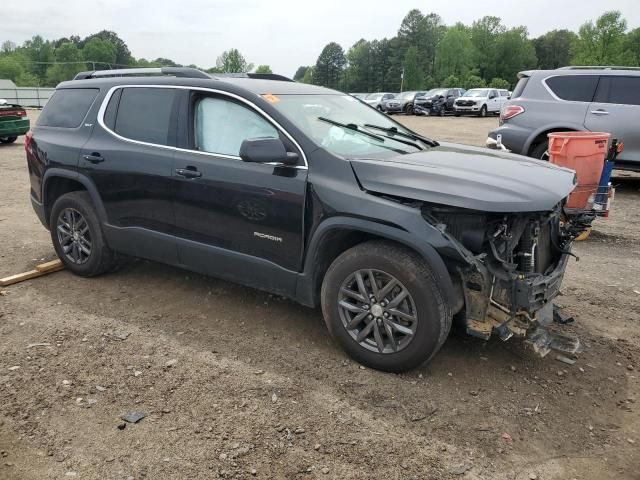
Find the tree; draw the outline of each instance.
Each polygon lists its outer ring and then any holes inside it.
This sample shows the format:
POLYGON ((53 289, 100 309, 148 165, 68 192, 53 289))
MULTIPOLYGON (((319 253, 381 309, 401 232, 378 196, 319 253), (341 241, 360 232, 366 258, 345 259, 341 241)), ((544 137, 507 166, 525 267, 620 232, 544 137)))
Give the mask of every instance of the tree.
POLYGON ((56 62, 61 62, 54 65, 47 70, 47 83, 50 85, 56 85, 60 82, 71 79, 79 72, 87 68, 82 61, 82 53, 74 43, 67 42, 60 45, 54 52, 56 62))
POLYGON ((40 82, 44 82, 46 76, 46 72, 54 58, 52 43, 44 40, 41 36, 37 35, 26 41, 25 41, 21 50, 23 51, 31 62, 29 66, 30 72, 38 77, 40 82))
POLYGON ((238 49, 233 48, 224 52, 216 59, 216 68, 223 73, 247 73, 253 69, 253 63, 248 63, 238 49))
POLYGON ((422 80, 424 76, 420 64, 418 56, 418 48, 412 45, 407 51, 405 55, 403 64, 404 68, 403 90, 416 90, 421 88, 422 80))
POLYGON ((448 88, 452 88, 459 87, 461 83, 461 82, 458 76, 454 75, 449 75, 448 77, 444 79, 442 83, 443 87, 448 88))
POLYGON ((483 78, 473 74, 471 74, 464 79, 462 87, 468 90, 474 88, 482 88, 486 87, 486 83, 483 78))
POLYGON ((436 71, 436 59, 438 46, 442 40, 448 28, 442 23, 442 18, 438 15, 434 13, 430 13, 423 18, 421 26, 421 44, 419 47, 420 54, 423 61, 423 67, 429 74, 434 75, 439 72, 436 71))
POLYGON ((348 91, 367 92, 374 90, 374 85, 373 68, 374 68, 372 51, 370 42, 361 39, 352 46, 346 54, 346 58, 348 62, 348 67, 345 72, 344 89, 348 91))
POLYGON ((507 80, 500 78, 492 78, 488 85, 489 87, 499 89, 505 89, 509 90, 511 84, 507 80))
POLYGON ((471 29, 471 40, 474 46, 474 64, 477 68, 480 76, 484 79, 492 78, 496 73, 497 66, 501 60, 497 54, 496 45, 500 34, 504 33, 506 29, 501 23, 500 18, 492 16, 486 16, 477 21, 473 22, 471 29))
POLYGON ((624 43, 625 59, 627 59, 629 65, 640 66, 640 28, 636 28, 628 33, 625 38, 624 43))
POLYGON ((342 47, 335 42, 331 42, 324 47, 317 60, 314 71, 313 80, 315 84, 325 86, 332 88, 337 88, 346 63, 346 59, 342 47))
POLYGON ((8 40, 3 42, 1 48, 0 46, 0 51, 4 54, 8 54, 14 52, 16 49, 16 44, 13 42, 8 40))
POLYGON ((260 65, 255 69, 255 73, 262 74, 271 74, 273 73, 269 65, 260 65))
POLYGON ((490 77, 482 77, 486 80, 497 77, 505 79, 510 82, 515 82, 519 71, 528 69, 535 68, 537 64, 537 59, 535 53, 535 49, 532 43, 528 38, 528 33, 526 27, 516 27, 503 32, 498 35, 495 44, 495 52, 499 60, 493 69, 494 74, 490 77))
POLYGON ((309 84, 313 84, 313 75, 315 67, 310 67, 306 68, 305 72, 301 80, 300 79, 301 83, 309 84))
POLYGON ((82 55, 87 63, 93 68, 111 69, 116 62, 117 51, 115 46, 108 41, 101 39, 97 37, 93 37, 85 43, 82 49, 82 55))
POLYGON ((24 70, 20 63, 14 58, 10 56, 0 57, 0 78, 12 80, 16 84, 18 77, 22 74, 24 70))
POLYGON ((555 30, 548 32, 532 41, 534 46, 539 68, 544 69, 555 69, 564 66, 570 65, 576 41, 578 37, 575 33, 565 29, 561 30, 555 30))
MULTIPOLYGON (((108 42, 115 48, 115 59, 112 63, 123 65, 128 65, 133 64, 134 60, 128 47, 126 44, 115 32, 107 30, 103 30, 86 38, 81 43, 79 48, 83 48, 86 43, 92 39, 95 38, 108 42)), ((72 36, 69 41, 76 43, 73 36, 72 36)))
POLYGON ((304 77, 306 72, 309 68, 308 66, 300 66, 296 71, 293 77, 294 82, 295 81, 301 81, 303 77, 304 77))
POLYGON ((610 11, 605 13, 597 19, 595 23, 591 21, 584 24, 580 27, 576 44, 576 48, 575 55, 572 62, 575 65, 617 65, 623 56, 622 46, 625 39, 625 34, 627 27, 626 21, 622 17, 621 12, 617 11, 610 11))
POLYGON ((437 48, 436 59, 436 67, 439 79, 447 76, 454 75, 463 78, 467 76, 473 65, 473 61, 474 51, 469 30, 463 24, 459 23, 454 26, 448 28, 437 48))

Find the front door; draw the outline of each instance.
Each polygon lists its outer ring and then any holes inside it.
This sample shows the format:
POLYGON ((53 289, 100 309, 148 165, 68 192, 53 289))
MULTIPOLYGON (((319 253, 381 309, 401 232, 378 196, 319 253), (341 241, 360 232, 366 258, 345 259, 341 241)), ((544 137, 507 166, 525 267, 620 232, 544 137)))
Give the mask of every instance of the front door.
MULTIPOLYGON (((220 94, 216 95, 200 92, 191 92, 186 99, 188 106, 181 114, 180 124, 188 126, 184 130, 186 148, 176 151, 174 175, 176 226, 179 258, 182 264, 195 270, 260 286, 269 281, 277 282, 277 278, 259 278, 273 267, 273 271, 281 270, 298 271, 301 264, 303 241, 303 219, 307 173, 301 154, 289 139, 268 119, 246 102, 220 94), (239 156, 240 145, 245 138, 280 137, 288 148, 300 155, 300 165, 296 167, 243 162, 239 156)), ((278 285, 270 285, 272 290, 278 290, 278 285)))
POLYGON ((613 137, 624 143, 624 148, 617 160, 632 162, 640 165, 640 134, 638 128, 638 119, 640 119, 640 76, 602 76, 599 82, 594 101, 590 104, 585 117, 585 126, 589 131, 607 132, 613 137))

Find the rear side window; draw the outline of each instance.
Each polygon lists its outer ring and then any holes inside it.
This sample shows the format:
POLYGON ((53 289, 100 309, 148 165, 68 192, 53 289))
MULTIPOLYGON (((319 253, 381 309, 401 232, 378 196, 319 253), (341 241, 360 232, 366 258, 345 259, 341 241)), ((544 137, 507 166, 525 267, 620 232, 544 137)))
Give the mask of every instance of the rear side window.
POLYGON ((548 78, 546 83, 553 93, 560 99, 569 101, 592 102, 599 77, 594 75, 567 75, 548 78))
POLYGON ((599 85, 595 101, 601 103, 607 103, 629 105, 640 105, 640 77, 610 76, 612 77, 602 77, 599 85))
POLYGON ((49 100, 38 120, 37 125, 41 126, 65 128, 76 128, 80 126, 88 111, 99 92, 99 89, 61 89, 56 91, 49 100))
POLYGON ((149 143, 164 145, 168 144, 168 132, 176 89, 154 88, 123 88, 117 110, 114 131, 123 137, 149 143))
POLYGON ((521 78, 520 78, 517 84, 512 93, 512 98, 516 98, 520 97, 523 93, 526 86, 529 81, 530 77, 523 77, 521 78))

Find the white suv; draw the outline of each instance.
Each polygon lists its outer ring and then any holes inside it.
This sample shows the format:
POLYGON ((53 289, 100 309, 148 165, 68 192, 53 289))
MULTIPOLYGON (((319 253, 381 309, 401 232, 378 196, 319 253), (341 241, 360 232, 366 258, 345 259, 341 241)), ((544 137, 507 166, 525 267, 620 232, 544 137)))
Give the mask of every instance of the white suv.
POLYGON ((510 98, 508 90, 503 90, 488 88, 475 88, 466 91, 464 95, 456 100, 454 104, 454 112, 455 116, 459 116, 463 114, 470 114, 485 117, 489 113, 499 114, 504 103, 510 98))

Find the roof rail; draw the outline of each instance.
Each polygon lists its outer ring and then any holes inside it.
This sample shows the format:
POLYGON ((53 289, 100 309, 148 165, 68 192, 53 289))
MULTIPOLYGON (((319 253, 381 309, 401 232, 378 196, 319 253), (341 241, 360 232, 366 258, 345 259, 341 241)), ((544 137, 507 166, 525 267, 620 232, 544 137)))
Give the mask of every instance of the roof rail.
POLYGON ((598 70, 640 70, 640 67, 624 66, 567 66, 558 68, 558 70, 585 70, 589 69, 598 70))
POLYGON ((147 68, 138 68, 124 69, 104 70, 80 72, 73 78, 76 80, 95 78, 128 76, 159 75, 166 75, 185 78, 196 78, 211 79, 212 77, 206 73, 194 68, 188 67, 175 67, 165 66, 167 67, 147 68))
POLYGON ((272 80, 293 82, 295 81, 285 76, 279 74, 269 73, 212 73, 210 77, 222 79, 227 78, 246 78, 257 79, 272 80))

